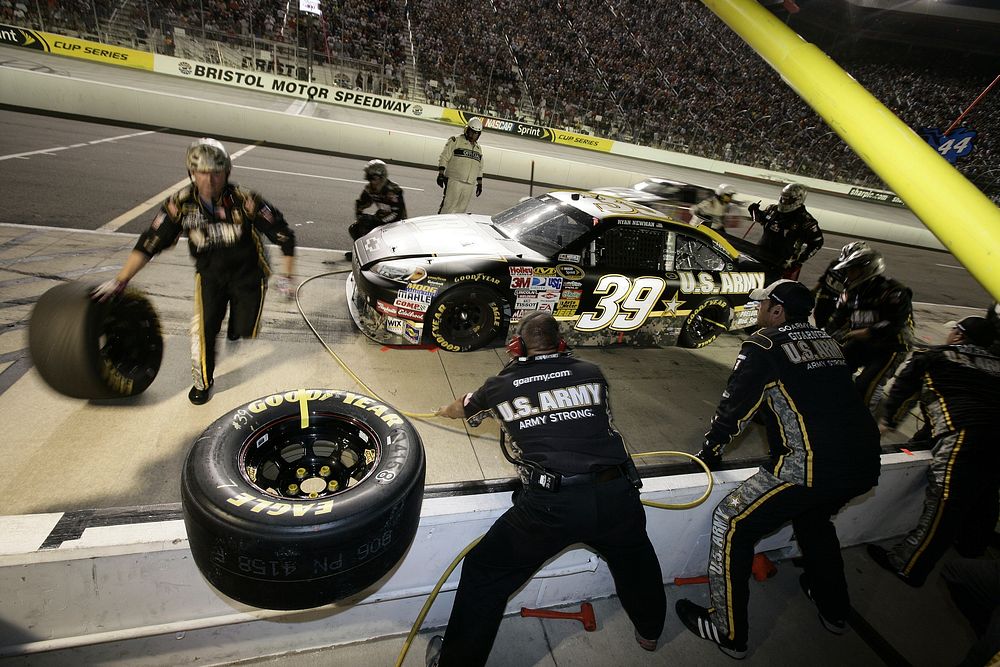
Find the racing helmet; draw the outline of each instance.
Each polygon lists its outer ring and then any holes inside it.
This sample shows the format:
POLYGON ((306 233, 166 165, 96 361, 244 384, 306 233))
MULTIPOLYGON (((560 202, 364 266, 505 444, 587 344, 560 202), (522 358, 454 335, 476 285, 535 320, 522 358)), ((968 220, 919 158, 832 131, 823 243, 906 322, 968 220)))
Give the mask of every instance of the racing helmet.
POLYGON ((194 142, 188 147, 186 155, 186 163, 188 172, 223 172, 230 173, 232 166, 231 158, 222 143, 212 138, 201 138, 194 142))
POLYGON ((846 244, 841 249, 837 262, 843 262, 855 252, 864 249, 871 249, 865 241, 858 241, 853 241, 846 244))
POLYGON ((483 129, 483 124, 481 119, 477 117, 473 117, 467 121, 466 128, 472 131, 481 133, 483 129))
POLYGON ((384 179, 388 178, 387 166, 385 162, 379 159, 373 159, 366 163, 363 170, 364 175, 366 180, 369 180, 373 177, 379 177, 384 179))
POLYGON ((720 199, 726 198, 727 196, 729 202, 732 200, 736 193, 734 186, 722 183, 715 190, 715 196, 720 199))
POLYGON ((865 244, 861 247, 857 248, 836 264, 832 270, 846 272, 851 269, 860 269, 859 273, 854 278, 848 279, 846 287, 851 288, 855 287, 885 272, 885 262, 880 252, 865 244))
POLYGON ((804 205, 807 193, 806 187, 799 183, 788 183, 782 190, 777 207, 778 211, 784 213, 790 212, 804 205))

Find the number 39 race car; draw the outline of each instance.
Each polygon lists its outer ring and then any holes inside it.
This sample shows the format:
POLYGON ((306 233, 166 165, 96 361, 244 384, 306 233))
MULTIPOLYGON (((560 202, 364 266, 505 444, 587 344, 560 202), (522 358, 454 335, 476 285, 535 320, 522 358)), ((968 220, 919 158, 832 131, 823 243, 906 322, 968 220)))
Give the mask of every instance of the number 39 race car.
POLYGON ((622 198, 594 192, 552 192, 527 200, 493 216, 459 214, 418 217, 379 227, 355 242, 353 268, 346 287, 351 316, 361 331, 376 342, 392 345, 435 345, 447 351, 467 351, 505 341, 508 328, 533 309, 549 311, 561 322, 564 336, 570 345, 707 346, 723 332, 752 326, 756 321, 757 304, 748 300, 749 291, 765 285, 765 267, 746 251, 735 248, 732 239, 704 227, 692 227, 663 212, 622 198))

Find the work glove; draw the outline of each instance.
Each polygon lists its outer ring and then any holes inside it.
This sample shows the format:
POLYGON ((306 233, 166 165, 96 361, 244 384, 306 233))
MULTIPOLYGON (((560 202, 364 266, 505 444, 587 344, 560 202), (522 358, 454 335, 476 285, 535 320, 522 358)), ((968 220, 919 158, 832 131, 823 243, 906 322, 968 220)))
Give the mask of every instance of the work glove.
POLYGON ((439 171, 437 177, 436 182, 439 187, 444 188, 446 185, 448 180, 445 176, 443 171, 439 171))
POLYGON ((714 471, 720 468, 722 461, 722 456, 716 449, 706 443, 696 457, 704 463, 708 467, 710 471, 714 471))
POLYGON ((752 219, 756 219, 760 213, 760 201, 752 203, 748 206, 748 210, 752 219))
POLYGON ((97 286, 91 293, 91 298, 98 302, 103 303, 121 294, 127 286, 128 281, 119 281, 115 277, 97 286))
POLYGON ((276 285, 279 292, 285 299, 292 300, 295 295, 295 290, 290 276, 280 276, 277 280, 276 285))
POLYGON ((481 195, 483 187, 482 185, 482 181, 481 180, 477 180, 476 189, 476 197, 478 197, 481 195))

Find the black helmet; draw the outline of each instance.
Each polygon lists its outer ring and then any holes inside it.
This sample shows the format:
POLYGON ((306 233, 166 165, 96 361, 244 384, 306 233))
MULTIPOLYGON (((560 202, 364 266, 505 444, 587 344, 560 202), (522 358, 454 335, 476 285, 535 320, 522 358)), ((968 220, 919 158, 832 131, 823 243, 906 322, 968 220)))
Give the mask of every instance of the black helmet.
POLYGON ((853 279, 848 280, 847 287, 852 288, 884 273, 885 269, 885 260, 879 252, 865 244, 864 247, 857 248, 844 257, 834 266, 833 270, 846 272, 851 269, 861 269, 859 275, 853 279))
POLYGON ((379 177, 384 179, 388 177, 388 173, 386 163, 383 161, 378 159, 374 159, 366 163, 363 171, 366 180, 369 180, 373 177, 379 177))

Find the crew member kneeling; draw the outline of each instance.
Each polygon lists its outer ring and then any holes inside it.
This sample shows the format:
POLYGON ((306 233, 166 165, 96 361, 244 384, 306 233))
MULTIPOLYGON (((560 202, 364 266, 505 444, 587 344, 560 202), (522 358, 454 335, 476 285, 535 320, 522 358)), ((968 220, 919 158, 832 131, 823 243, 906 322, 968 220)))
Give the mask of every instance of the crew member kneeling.
POLYGON ((750 298, 761 302, 757 325, 764 327, 744 342, 699 456, 712 469, 720 463, 723 449, 762 408, 772 460, 720 502, 713 514, 709 566, 711 607, 706 609, 684 598, 676 603, 676 612, 689 631, 717 644, 726 655, 741 659, 747 651, 749 580, 755 542, 790 520, 802 553, 805 572, 799 580, 805 594, 817 604, 822 625, 836 635, 845 632, 849 601, 838 537, 831 519, 848 501, 875 486, 880 468, 879 430, 853 383, 839 344, 806 321, 813 307, 812 293, 800 282, 781 280, 750 293, 750 298))
POLYGON ((599 553, 607 562, 623 606, 635 627, 636 638, 642 649, 654 650, 665 619, 665 597, 659 564, 645 529, 645 515, 638 493, 639 480, 619 433, 614 429, 609 406, 607 381, 596 365, 572 357, 560 339, 558 322, 548 313, 537 311, 526 314, 509 348, 514 360, 475 391, 438 410, 437 415, 450 418, 476 418, 491 412, 519 455, 519 471, 525 488, 516 493, 513 507, 497 520, 475 548, 467 555, 444 639, 434 637, 428 647, 428 665, 472 667, 486 663, 508 600, 546 561, 574 543, 583 543, 599 553))

